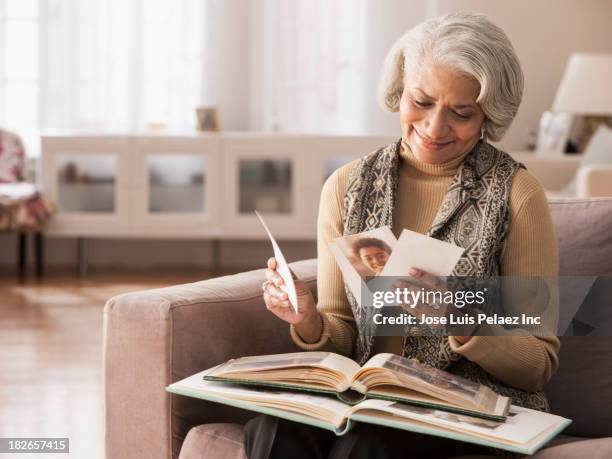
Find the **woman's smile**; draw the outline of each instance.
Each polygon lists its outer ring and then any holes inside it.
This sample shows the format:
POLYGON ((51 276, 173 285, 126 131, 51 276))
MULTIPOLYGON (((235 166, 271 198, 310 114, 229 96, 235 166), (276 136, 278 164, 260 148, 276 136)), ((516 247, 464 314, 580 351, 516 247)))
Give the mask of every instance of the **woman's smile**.
POLYGON ((453 143, 453 140, 447 141, 435 141, 432 139, 430 139, 418 132, 418 130, 413 128, 412 130, 415 135, 418 144, 423 148, 430 150, 438 151, 444 148, 453 143))

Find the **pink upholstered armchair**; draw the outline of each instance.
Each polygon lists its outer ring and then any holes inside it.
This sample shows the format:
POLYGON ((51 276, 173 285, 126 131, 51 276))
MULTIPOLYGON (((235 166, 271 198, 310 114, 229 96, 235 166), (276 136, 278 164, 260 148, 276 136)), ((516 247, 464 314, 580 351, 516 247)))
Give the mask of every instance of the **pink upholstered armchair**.
POLYGON ((45 222, 51 217, 54 207, 40 192, 35 185, 26 183, 24 175, 25 167, 25 151, 23 143, 18 135, 8 131, 0 129, 0 231, 15 231, 18 236, 18 273, 21 278, 25 276, 27 255, 27 235, 33 233, 36 257, 36 272, 39 277, 43 275, 43 238, 41 230, 45 222))

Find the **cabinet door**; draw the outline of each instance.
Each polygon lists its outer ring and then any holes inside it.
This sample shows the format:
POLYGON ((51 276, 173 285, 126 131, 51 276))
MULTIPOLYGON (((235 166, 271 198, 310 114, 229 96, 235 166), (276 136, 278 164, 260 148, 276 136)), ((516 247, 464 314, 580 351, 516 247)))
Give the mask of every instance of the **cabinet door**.
POLYGON ((49 137, 43 138, 43 183, 45 191, 58 207, 58 212, 50 222, 46 229, 48 233, 60 235, 91 235, 102 236, 128 233, 129 227, 129 191, 128 187, 129 165, 127 154, 128 142, 124 137, 49 137))
POLYGON ((312 138, 310 142, 312 154, 312 160, 308 169, 306 186, 307 194, 312 198, 305 201, 306 210, 311 216, 306 223, 307 227, 311 229, 312 233, 316 235, 316 224, 318 212, 320 194, 325 181, 339 168, 349 163, 381 148, 398 139, 394 137, 384 136, 329 136, 312 138))
POLYGON ((302 239, 311 238, 314 234, 304 225, 311 216, 307 212, 305 202, 313 197, 307 195, 306 190, 310 151, 306 143, 295 139, 280 137, 254 137, 249 139, 225 139, 222 151, 224 166, 222 189, 224 197, 222 202, 224 219, 223 234, 237 238, 266 238, 265 232, 254 214, 255 209, 262 214, 274 235, 280 238, 302 239))
POLYGON ((219 141, 214 137, 164 137, 138 138, 134 143, 132 156, 135 161, 135 181, 133 189, 134 206, 132 214, 132 227, 142 234, 163 237, 199 237, 217 235, 219 227, 219 194, 218 190, 219 170, 219 141))

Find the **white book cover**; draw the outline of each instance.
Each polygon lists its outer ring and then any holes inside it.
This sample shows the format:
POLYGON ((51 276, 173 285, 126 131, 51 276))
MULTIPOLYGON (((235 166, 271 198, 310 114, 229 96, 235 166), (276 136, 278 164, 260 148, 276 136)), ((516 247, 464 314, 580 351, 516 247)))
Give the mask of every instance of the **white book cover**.
POLYGON ((287 262, 281 250, 268 227, 260 214, 256 210, 255 213, 263 226, 272 244, 275 258, 277 262, 277 270, 284 282, 281 288, 288 296, 290 302, 296 313, 298 313, 298 306, 297 295, 293 277, 287 262))

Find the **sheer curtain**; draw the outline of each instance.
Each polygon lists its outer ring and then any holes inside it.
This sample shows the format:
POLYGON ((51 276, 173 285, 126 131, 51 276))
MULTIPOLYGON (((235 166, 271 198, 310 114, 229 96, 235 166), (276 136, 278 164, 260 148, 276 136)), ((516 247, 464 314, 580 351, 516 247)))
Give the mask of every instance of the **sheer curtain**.
POLYGON ((39 119, 41 128, 117 131, 132 131, 150 128, 193 129, 195 122, 194 110, 203 97, 205 64, 207 0, 40 0, 40 108, 39 119))
POLYGON ((26 151, 38 155, 38 140, 37 136, 38 122, 38 86, 39 82, 38 61, 38 27, 39 13, 37 0, 0 0, 0 129, 14 131, 22 138, 26 146, 26 151))
POLYGON ((363 131, 365 106, 373 93, 365 87, 368 80, 368 0, 0 0, 0 67, 0 125, 8 125, 21 133, 30 132, 35 140, 40 129, 130 132, 164 127, 168 130, 193 130, 195 123, 194 109, 201 104, 218 104, 223 128, 310 133, 354 133, 363 131))
POLYGON ((263 67, 261 101, 262 128, 269 131, 292 132, 348 133, 360 131, 364 122, 363 113, 365 90, 367 49, 366 44, 366 0, 264 0, 261 24, 263 37, 263 67))

